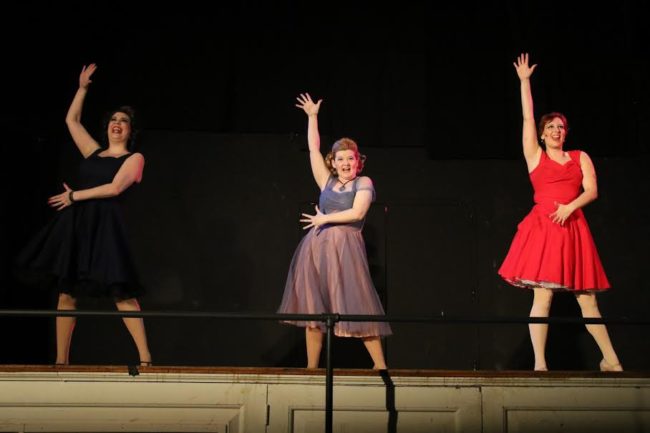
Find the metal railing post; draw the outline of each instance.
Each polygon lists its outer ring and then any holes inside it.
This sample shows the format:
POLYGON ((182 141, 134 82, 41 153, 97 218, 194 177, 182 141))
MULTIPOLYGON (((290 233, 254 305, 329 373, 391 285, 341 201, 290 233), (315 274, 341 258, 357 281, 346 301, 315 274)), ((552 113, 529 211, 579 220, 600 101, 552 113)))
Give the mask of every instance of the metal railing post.
POLYGON ((325 433, 332 433, 333 425, 333 380, 332 351, 332 345, 334 325, 338 319, 338 315, 328 315, 326 322, 326 375, 325 420, 325 433))

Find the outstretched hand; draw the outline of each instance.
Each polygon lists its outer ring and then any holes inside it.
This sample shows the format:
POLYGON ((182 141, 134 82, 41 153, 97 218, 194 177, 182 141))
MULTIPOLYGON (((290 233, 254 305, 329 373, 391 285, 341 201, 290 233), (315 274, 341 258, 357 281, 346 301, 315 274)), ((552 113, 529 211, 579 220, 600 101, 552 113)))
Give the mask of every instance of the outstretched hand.
POLYGON ((302 228, 304 230, 308 229, 314 227, 318 229, 325 224, 325 216, 319 209, 318 205, 315 206, 316 215, 311 215, 304 213, 302 213, 303 218, 299 221, 308 224, 302 228))
POLYGON ((80 74, 79 79, 79 87, 87 89, 89 85, 92 81, 90 78, 97 68, 96 64, 93 63, 87 66, 84 65, 80 74))
POLYGON ((65 190, 63 193, 53 196, 48 199, 48 203, 51 207, 55 208, 59 211, 71 205, 70 196, 71 189, 65 182, 63 185, 65 190))
POLYGON ((529 66, 529 57, 528 53, 522 53, 513 64, 516 70, 518 76, 520 80, 529 79, 533 72, 537 66, 536 64, 529 66))
POLYGON ((308 93, 301 94, 296 98, 299 104, 295 104, 296 107, 303 109, 308 116, 317 115, 319 111, 320 105, 323 99, 319 99, 315 104, 312 100, 311 97, 308 93))

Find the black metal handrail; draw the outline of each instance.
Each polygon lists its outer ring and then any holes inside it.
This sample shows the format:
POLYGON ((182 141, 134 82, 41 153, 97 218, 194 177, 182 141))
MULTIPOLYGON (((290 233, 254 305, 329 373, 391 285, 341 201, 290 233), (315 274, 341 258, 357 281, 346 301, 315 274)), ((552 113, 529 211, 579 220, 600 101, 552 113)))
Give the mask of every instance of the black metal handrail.
POLYGON ((0 309, 0 316, 27 317, 42 316, 53 317, 57 316, 70 317, 96 316, 139 317, 211 318, 215 319, 242 320, 311 321, 327 322, 331 317, 334 321, 371 322, 453 324, 506 324, 521 323, 574 324, 612 324, 635 325, 650 325, 650 318, 610 317, 593 318, 573 317, 539 317, 517 316, 452 316, 441 314, 426 316, 380 315, 313 314, 244 313, 203 311, 122 311, 86 310, 34 310, 0 309))

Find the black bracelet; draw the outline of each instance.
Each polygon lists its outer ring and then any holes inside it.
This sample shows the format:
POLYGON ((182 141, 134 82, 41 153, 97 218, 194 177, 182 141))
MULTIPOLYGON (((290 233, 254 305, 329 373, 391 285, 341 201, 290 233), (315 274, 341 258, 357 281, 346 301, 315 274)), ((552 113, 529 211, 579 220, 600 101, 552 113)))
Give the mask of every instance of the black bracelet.
POLYGON ((68 194, 68 197, 71 204, 74 203, 75 203, 75 201, 73 197, 73 192, 75 191, 71 190, 70 190, 68 194))

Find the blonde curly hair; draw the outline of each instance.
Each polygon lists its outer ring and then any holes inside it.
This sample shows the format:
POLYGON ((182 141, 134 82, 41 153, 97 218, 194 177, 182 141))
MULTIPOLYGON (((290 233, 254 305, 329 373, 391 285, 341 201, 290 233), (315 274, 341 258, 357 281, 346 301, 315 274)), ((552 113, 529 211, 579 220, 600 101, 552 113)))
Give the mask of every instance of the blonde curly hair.
POLYGON ((357 171, 356 175, 360 173, 364 167, 366 159, 366 156, 359 153, 358 146, 355 141, 349 138, 344 137, 336 141, 332 146, 331 151, 327 154, 325 158, 325 162, 327 167, 333 175, 337 175, 337 172, 332 163, 334 159, 336 152, 340 151, 349 150, 353 151, 358 162, 357 171))

